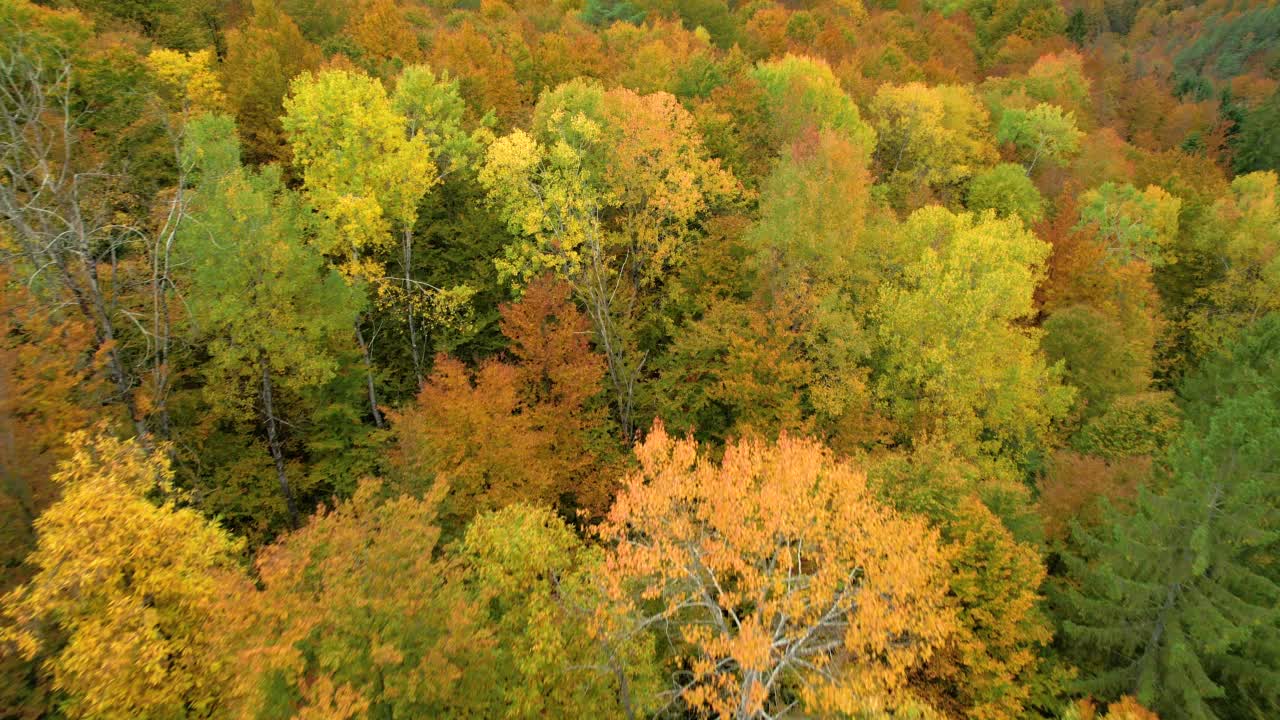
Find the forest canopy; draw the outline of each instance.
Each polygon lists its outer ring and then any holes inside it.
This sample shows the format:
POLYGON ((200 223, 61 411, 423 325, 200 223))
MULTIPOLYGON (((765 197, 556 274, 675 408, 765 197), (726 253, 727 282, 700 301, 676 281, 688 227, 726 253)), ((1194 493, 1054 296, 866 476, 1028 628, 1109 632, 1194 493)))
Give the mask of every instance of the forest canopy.
POLYGON ((715 718, 1257 720, 1280 715, 1280 10, 1263 2, 893 0, 0 0, 0 718, 715 718))

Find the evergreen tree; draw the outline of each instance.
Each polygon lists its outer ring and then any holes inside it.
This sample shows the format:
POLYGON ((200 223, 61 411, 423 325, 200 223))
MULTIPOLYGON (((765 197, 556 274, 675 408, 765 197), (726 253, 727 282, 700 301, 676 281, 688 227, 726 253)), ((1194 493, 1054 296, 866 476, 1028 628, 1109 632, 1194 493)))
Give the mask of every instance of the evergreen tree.
POLYGON ((1189 418, 1167 456, 1163 476, 1155 488, 1142 488, 1132 516, 1113 511, 1102 530, 1075 532, 1085 555, 1066 558, 1075 580, 1059 597, 1067 640, 1082 667, 1082 688, 1109 698, 1128 692, 1169 720, 1256 717, 1274 717, 1280 706, 1280 576, 1273 559, 1280 544, 1275 490, 1280 464, 1280 315, 1266 317, 1229 353, 1212 360, 1183 386, 1189 418))
POLYGON ((1280 91, 1277 91, 1257 107, 1250 111, 1244 118, 1235 142, 1235 170, 1241 174, 1254 171, 1271 170, 1280 172, 1280 91))

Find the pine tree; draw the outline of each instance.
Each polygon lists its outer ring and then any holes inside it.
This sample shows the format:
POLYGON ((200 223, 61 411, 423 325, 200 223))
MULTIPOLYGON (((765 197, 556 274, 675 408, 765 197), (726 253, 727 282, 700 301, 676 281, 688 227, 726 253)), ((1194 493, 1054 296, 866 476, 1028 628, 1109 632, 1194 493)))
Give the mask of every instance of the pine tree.
POLYGON ((1109 698, 1128 692, 1169 720, 1275 716, 1280 709, 1280 579, 1273 558, 1280 544, 1275 490, 1280 463, 1280 315, 1262 320, 1231 352, 1211 361, 1183 387, 1189 418, 1180 437, 1167 454, 1163 489, 1143 488, 1130 517, 1111 510, 1108 523, 1099 531, 1076 530, 1084 553, 1067 559, 1075 582, 1060 595, 1066 635, 1082 666, 1084 688, 1109 698))

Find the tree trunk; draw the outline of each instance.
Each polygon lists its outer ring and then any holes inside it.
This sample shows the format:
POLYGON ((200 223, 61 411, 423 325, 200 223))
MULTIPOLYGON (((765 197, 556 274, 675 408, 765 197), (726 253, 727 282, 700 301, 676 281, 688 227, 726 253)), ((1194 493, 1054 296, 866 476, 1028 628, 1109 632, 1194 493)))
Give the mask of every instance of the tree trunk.
POLYGON ((411 277, 412 257, 412 229, 407 229, 403 231, 402 250, 404 277, 404 287, 406 294, 406 307, 412 358, 416 382, 419 387, 422 383, 422 358, 418 343, 417 327, 412 299, 413 289, 411 277))
POLYGON ((358 318, 355 327, 357 340, 362 351, 363 363, 365 367, 368 398, 375 425, 380 429, 386 426, 378 405, 369 344, 365 342, 358 318))
POLYGON ((260 355, 261 379, 261 395, 264 417, 267 429, 270 451, 274 461, 280 490, 285 500, 289 518, 290 526, 296 528, 298 524, 298 513, 294 497, 287 478, 282 448, 280 442, 273 402, 273 388, 265 352, 260 355))

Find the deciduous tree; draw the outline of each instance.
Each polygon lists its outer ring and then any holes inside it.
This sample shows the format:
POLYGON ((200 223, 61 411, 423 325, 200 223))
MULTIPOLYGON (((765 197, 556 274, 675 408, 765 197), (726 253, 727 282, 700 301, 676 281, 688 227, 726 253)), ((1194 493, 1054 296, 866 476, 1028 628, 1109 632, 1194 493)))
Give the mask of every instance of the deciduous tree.
POLYGON ((37 569, 30 582, 4 597, 4 611, 15 623, 10 637, 28 657, 40 657, 53 676, 53 686, 68 695, 66 710, 71 716, 88 718, 217 717, 222 714, 223 693, 232 668, 220 656, 208 620, 222 590, 221 577, 234 575, 242 545, 191 508, 179 507, 172 485, 172 474, 164 452, 147 452, 137 443, 80 431, 67 438, 72 453, 54 476, 62 497, 37 520, 38 545, 28 561, 37 569))
POLYGON ((934 534, 918 519, 902 516, 875 502, 860 471, 834 461, 820 445, 783 436, 775 446, 748 439, 729 445, 720 464, 701 458, 693 440, 673 440, 659 424, 636 450, 642 469, 629 478, 600 534, 611 549, 603 572, 610 597, 653 613, 643 622, 671 640, 671 701, 691 711, 738 718, 770 718, 798 705, 813 713, 852 713, 889 707, 904 700, 907 672, 929 658, 952 631, 954 620, 943 604, 945 556, 934 534))

